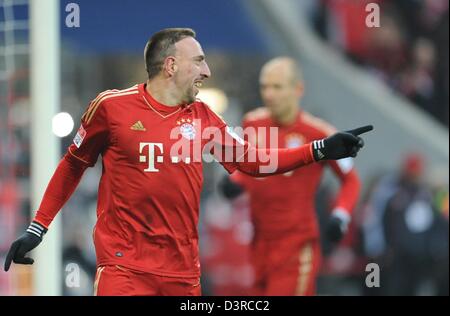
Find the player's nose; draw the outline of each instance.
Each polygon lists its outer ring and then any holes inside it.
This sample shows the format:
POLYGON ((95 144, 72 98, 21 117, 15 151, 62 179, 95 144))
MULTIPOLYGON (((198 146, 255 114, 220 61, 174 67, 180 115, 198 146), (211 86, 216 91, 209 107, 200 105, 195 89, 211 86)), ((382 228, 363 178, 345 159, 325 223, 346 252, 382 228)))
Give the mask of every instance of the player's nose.
POLYGON ((264 102, 267 103, 272 103, 274 99, 274 94, 272 90, 267 88, 261 91, 261 96, 264 102))
POLYGON ((211 76, 211 72, 207 63, 205 62, 204 61, 203 66, 201 69, 201 75, 205 77, 205 78, 209 78, 211 76))

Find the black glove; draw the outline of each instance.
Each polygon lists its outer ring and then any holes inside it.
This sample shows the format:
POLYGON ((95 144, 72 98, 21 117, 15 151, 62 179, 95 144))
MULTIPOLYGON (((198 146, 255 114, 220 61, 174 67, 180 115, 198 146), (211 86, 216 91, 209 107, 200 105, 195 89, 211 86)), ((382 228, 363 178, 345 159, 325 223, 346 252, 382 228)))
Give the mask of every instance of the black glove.
POLYGON ((227 199, 233 199, 235 198, 244 192, 244 189, 239 185, 232 181, 228 175, 225 175, 220 181, 218 185, 221 192, 227 199))
POLYGON ((348 225, 350 221, 350 216, 346 213, 339 212, 335 212, 331 214, 326 227, 326 236, 329 241, 336 243, 340 241, 348 230, 348 225))
POLYGON ((324 160, 336 160, 348 157, 355 157, 360 149, 364 146, 364 142, 362 138, 357 136, 363 133, 373 130, 373 125, 369 125, 352 130, 343 132, 339 132, 327 138, 321 140, 317 140, 313 141, 313 153, 315 161, 324 160))
POLYGON ((10 267, 12 261, 18 264, 24 264, 29 265, 34 263, 34 259, 25 256, 25 254, 32 250, 40 244, 44 235, 47 231, 47 229, 38 223, 33 221, 28 228, 24 234, 15 241, 13 243, 10 248, 5 261, 4 268, 5 271, 8 271, 10 267))

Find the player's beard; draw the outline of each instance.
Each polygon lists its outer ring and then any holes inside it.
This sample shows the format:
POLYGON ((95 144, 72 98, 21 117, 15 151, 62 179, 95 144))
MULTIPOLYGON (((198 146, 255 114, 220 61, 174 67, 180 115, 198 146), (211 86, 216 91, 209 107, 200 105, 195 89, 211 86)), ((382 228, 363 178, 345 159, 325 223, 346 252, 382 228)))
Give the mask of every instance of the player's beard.
POLYGON ((280 103, 276 104, 273 104, 269 105, 269 110, 272 116, 273 117, 277 119, 283 120, 286 116, 289 116, 291 109, 288 107, 284 106, 280 103))
POLYGON ((284 112, 284 110, 281 105, 281 104, 266 102, 265 103, 269 110, 272 116, 277 117, 282 116, 284 112))
POLYGON ((189 104, 193 103, 196 99, 196 95, 197 95, 199 91, 193 86, 190 86, 185 93, 185 96, 183 101, 189 104))

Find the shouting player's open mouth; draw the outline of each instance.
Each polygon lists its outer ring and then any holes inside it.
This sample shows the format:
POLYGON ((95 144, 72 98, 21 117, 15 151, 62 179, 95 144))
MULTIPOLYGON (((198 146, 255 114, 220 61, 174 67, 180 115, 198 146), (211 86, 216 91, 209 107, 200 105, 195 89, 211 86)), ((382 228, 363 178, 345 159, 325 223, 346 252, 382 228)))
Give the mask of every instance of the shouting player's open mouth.
POLYGON ((202 81, 196 81, 194 83, 194 87, 195 89, 194 90, 196 96, 199 92, 199 89, 202 87, 203 83, 202 81))

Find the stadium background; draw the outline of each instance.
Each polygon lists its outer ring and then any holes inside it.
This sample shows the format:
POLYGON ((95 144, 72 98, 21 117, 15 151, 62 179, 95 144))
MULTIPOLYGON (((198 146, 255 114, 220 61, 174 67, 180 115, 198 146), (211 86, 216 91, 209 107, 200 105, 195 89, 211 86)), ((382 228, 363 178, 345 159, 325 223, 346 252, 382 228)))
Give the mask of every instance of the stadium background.
MULTIPOLYGON (((409 215, 413 233, 404 232, 420 263, 417 269, 407 269, 408 263, 396 268, 410 272, 412 295, 448 295, 448 139, 449 109, 448 0, 391 1, 295 0, 153 1, 86 0, 64 1, 60 3, 61 58, 59 111, 69 113, 75 122, 75 130, 86 105, 101 91, 112 88, 124 88, 145 80, 142 49, 151 33, 166 27, 182 26, 194 28, 205 51, 213 76, 207 82, 203 93, 217 112, 221 113, 230 125, 239 125, 243 113, 259 105, 258 75, 261 65, 271 57, 282 54, 298 58, 305 74, 306 94, 302 104, 306 110, 325 119, 340 129, 371 123, 375 125, 375 132, 367 136, 367 146, 355 162, 363 181, 363 189, 349 234, 339 246, 333 248, 323 240, 324 263, 318 282, 318 295, 384 295, 383 283, 391 275, 383 275, 379 290, 365 287, 366 263, 375 262, 387 270, 396 253, 383 237, 385 221, 383 204, 398 188, 390 184, 401 174, 418 174, 423 189, 433 196, 428 204, 416 207, 409 215), (368 13, 364 9, 369 2, 381 5, 381 28, 368 28, 364 22, 368 13), (67 5, 73 1, 80 7, 80 27, 69 28, 65 23, 67 5)), ((31 204, 31 124, 33 120, 30 101, 30 61, 28 0, 0 0, 0 260, 2 264, 10 243, 29 225, 31 204)), ((246 255, 252 232, 245 196, 230 204, 217 192, 217 183, 225 172, 218 164, 207 164, 204 169, 205 184, 202 196, 200 231, 204 295, 245 295, 254 277, 246 255)), ((91 236, 95 221, 96 195, 101 165, 86 172, 76 192, 59 215, 62 219, 62 271, 51 271, 61 275, 61 295, 91 295, 95 258, 91 236), (66 266, 71 263, 77 264, 81 272, 80 287, 68 287, 66 266)), ((15 266, 10 273, 0 272, 0 295, 33 295, 32 267, 15 266)), ((319 222, 325 221, 337 183, 327 173, 317 197, 319 222)), ((60 139, 60 157, 75 136, 74 131, 60 139)), ((398 222, 391 222, 395 230, 402 232, 398 222)))

